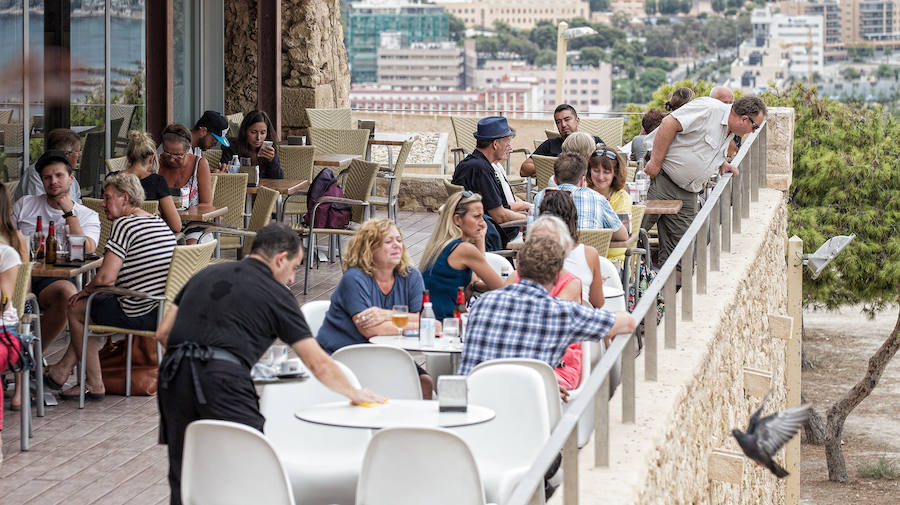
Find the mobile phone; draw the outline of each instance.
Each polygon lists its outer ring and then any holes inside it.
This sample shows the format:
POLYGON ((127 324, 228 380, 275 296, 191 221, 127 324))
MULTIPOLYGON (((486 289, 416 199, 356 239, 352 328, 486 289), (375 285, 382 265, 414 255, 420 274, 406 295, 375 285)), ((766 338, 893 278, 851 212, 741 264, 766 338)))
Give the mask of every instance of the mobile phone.
POLYGON ((270 141, 267 140, 263 142, 263 147, 272 147, 273 143, 274 142, 270 141))

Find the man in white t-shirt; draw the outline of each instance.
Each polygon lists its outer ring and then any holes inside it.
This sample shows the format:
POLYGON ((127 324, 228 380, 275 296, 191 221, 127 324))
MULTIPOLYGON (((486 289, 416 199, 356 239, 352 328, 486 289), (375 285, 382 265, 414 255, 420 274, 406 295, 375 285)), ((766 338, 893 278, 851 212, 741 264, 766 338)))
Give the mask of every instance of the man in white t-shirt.
MULTIPOLYGON (((98 214, 90 209, 72 200, 70 193, 70 186, 75 183, 73 169, 65 153, 61 151, 47 151, 36 162, 35 169, 41 176, 45 194, 24 196, 16 202, 13 208, 13 219, 18 230, 27 237, 34 236, 38 217, 42 217, 42 232, 46 238, 49 231, 49 223, 53 222, 57 230, 68 225, 68 235, 86 235, 85 254, 94 253, 100 236, 100 220, 98 214)), ((66 324, 66 312, 69 298, 77 293, 74 280, 70 278, 32 276, 32 292, 37 296, 41 311, 42 346, 45 348, 57 338, 66 324)))

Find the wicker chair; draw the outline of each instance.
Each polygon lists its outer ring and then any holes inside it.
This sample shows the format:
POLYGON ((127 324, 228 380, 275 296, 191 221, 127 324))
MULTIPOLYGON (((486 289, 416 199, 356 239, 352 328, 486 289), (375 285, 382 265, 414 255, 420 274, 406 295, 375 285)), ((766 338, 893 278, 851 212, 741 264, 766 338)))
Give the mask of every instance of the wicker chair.
POLYGON ((213 205, 217 207, 227 207, 228 211, 220 218, 220 223, 229 227, 241 228, 244 226, 245 208, 246 202, 247 174, 243 173, 237 174, 213 174, 212 179, 215 183, 215 190, 213 193, 213 205))
POLYGON ((245 240, 248 236, 253 236, 262 228, 269 223, 277 203, 279 192, 265 187, 258 187, 254 201, 249 224, 246 231, 252 232, 252 235, 244 234, 242 229, 232 230, 216 226, 210 226, 203 233, 213 233, 220 237, 220 249, 236 249, 238 258, 248 255, 252 244, 252 240, 245 240))
MULTIPOLYGON (((96 295, 103 293, 112 293, 117 295, 157 300, 161 304, 157 310, 157 323, 161 322, 165 311, 190 278, 208 265, 216 244, 213 240, 209 243, 174 247, 173 253, 163 296, 153 296, 128 289, 105 287, 94 291, 88 299, 86 309, 85 321, 90 321, 92 302, 96 295)), ((89 337, 120 333, 127 335, 126 385, 125 396, 130 396, 131 386, 131 354, 134 335, 155 339, 156 330, 137 330, 120 327, 90 324, 85 324, 80 371, 80 385, 79 408, 84 408, 86 364, 86 346, 89 337)), ((161 361, 163 348, 157 341, 157 362, 161 361)))
MULTIPOLYGON (((112 222, 106 216, 105 210, 102 207, 102 199, 92 198, 82 198, 83 205, 98 213, 101 226, 101 231, 95 253, 100 256, 104 255, 105 245, 110 235, 112 222)), ((145 211, 154 215, 159 215, 158 206, 160 202, 148 200, 142 203, 141 208, 145 211)))
MULTIPOLYGON (((43 381, 39 379, 43 376, 43 364, 40 322, 40 314, 36 296, 30 292, 31 273, 33 264, 26 260, 19 267, 14 291, 11 302, 16 309, 19 320, 18 331, 19 338, 23 349, 28 349, 34 358, 33 362, 36 379, 35 383, 36 389, 36 414, 39 418, 44 416, 43 391, 43 381), (32 331, 28 334, 23 332, 23 317, 26 300, 32 300, 32 305, 35 312, 32 331)), ((28 451, 30 447, 30 438, 32 430, 32 415, 30 406, 31 394, 30 380, 31 376, 29 363, 27 363, 20 376, 24 382, 18 386, 23 394, 20 415, 20 426, 21 430, 20 447, 22 451, 28 451)))
POLYGON ((641 229, 641 223, 646 211, 646 205, 632 205, 632 232, 628 242, 629 246, 625 251, 625 258, 624 267, 622 270, 622 280, 623 288, 627 294, 628 292, 631 279, 637 279, 641 259, 643 259, 646 265, 651 265, 650 248, 649 237, 646 230, 641 229))
POLYGON ((14 110, 15 109, 9 109, 3 108, 5 109, 0 109, 0 124, 6 124, 11 122, 14 110))
POLYGON ((112 144, 111 149, 112 157, 119 156, 124 156, 128 143, 128 133, 130 129, 135 115, 136 105, 120 104, 110 104, 110 116, 111 122, 110 137, 112 144), (118 129, 112 125, 112 120, 122 120, 118 124, 118 129))
POLYGON ((557 158, 556 157, 537 155, 532 155, 532 159, 534 163, 535 168, 536 188, 538 191, 542 190, 548 186, 550 178, 554 175, 554 164, 557 158))
MULTIPOLYGON (((201 156, 206 159, 208 164, 211 169, 216 169, 218 166, 221 160, 222 153, 221 149, 206 149, 208 150, 202 151, 201 156)), ((225 160, 225 164, 231 161, 229 160, 225 160)))
MULTIPOLYGON (((476 141, 472 133, 477 132, 477 124, 480 118, 476 117, 461 117, 451 116, 451 121, 453 128, 456 141, 458 147, 451 149, 454 159, 454 168, 463 158, 475 151, 476 141)), ((507 178, 511 186, 515 186, 526 185, 526 197, 531 193, 531 189, 530 179, 514 176, 507 178)), ((522 153, 527 157, 531 153, 526 149, 521 148, 512 150, 506 160, 505 167, 505 172, 509 176, 511 172, 510 159, 513 153, 522 153)))
MULTIPOLYGON (((306 180, 310 185, 314 177, 314 168, 315 146, 283 145, 279 147, 279 154, 285 179, 306 180)), ((289 196, 284 202, 284 208, 283 215, 299 216, 305 214, 307 210, 306 191, 289 196)))
POLYGON ((241 112, 231 114, 225 116, 229 126, 229 132, 228 136, 234 138, 238 137, 238 132, 241 124, 244 118, 244 114, 241 112))
POLYGON ((545 129, 545 133, 548 139, 549 139, 561 136, 560 135, 557 130, 555 130, 545 129))
POLYGON ((600 256, 605 257, 608 251, 612 236, 614 230, 608 229, 602 229, 598 230, 590 229, 578 229, 578 243, 580 243, 594 247, 600 256))
POLYGON ((387 196, 374 196, 370 197, 369 202, 374 206, 386 206, 389 220, 392 218, 398 224, 398 209, 399 191, 403 173, 413 142, 412 140, 407 140, 402 146, 395 164, 392 171, 380 171, 377 177, 382 177, 388 179, 388 185, 387 196))
POLYGON ((462 191, 465 189, 463 186, 452 184, 448 179, 442 179, 443 184, 449 196, 454 193, 462 191))
POLYGON ((107 173, 111 173, 118 172, 127 168, 127 158, 124 156, 106 160, 107 173))
POLYGON ((350 108, 327 109, 307 108, 306 111, 309 127, 319 129, 353 129, 352 116, 350 108))
POLYGON ((624 122, 624 118, 619 117, 613 118, 587 118, 581 119, 579 126, 579 130, 601 138, 605 142, 607 146, 613 147, 617 149, 622 146, 624 122))
POLYGON ((377 163, 360 160, 353 160, 347 171, 347 177, 344 187, 344 198, 328 197, 320 198, 312 212, 310 223, 315 224, 316 213, 320 205, 324 203, 344 203, 351 206, 351 223, 348 229, 305 228, 300 232, 308 235, 306 256, 304 283, 304 295, 308 291, 309 273, 312 267, 313 258, 318 259, 313 253, 316 246, 316 235, 337 236, 338 248, 340 250, 340 236, 351 236, 355 234, 355 226, 366 218, 372 189, 379 167, 377 163))
POLYGON ((3 167, 8 177, 6 178, 20 178, 20 165, 23 158, 23 153, 14 153, 8 152, 10 148, 23 150, 24 142, 24 134, 23 123, 10 123, 3 125, 2 129, 4 133, 4 142, 2 150, 5 157, 5 167, 3 167))
POLYGON ((535 139, 536 140, 533 140, 535 150, 543 143, 543 142, 544 141, 535 139))
POLYGON ((311 145, 315 146, 316 152, 322 154, 346 154, 357 155, 361 157, 365 157, 368 144, 369 134, 369 130, 351 129, 309 128, 308 132, 311 145))

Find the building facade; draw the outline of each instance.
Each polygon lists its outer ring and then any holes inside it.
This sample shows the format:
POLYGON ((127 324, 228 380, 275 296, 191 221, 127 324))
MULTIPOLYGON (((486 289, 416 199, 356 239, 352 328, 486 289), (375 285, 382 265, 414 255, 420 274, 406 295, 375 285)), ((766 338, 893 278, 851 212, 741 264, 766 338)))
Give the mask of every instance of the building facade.
MULTIPOLYGON (((597 67, 591 67, 574 65, 566 68, 565 75, 566 83, 564 89, 565 102, 571 104, 580 112, 608 112, 611 108, 611 66, 607 63, 602 63, 597 67)), ((541 106, 542 110, 551 112, 557 105, 555 96, 556 78, 555 66, 538 67, 530 66, 521 61, 497 60, 489 60, 484 63, 484 68, 476 70, 474 82, 476 87, 486 87, 505 82, 514 82, 522 76, 535 77, 542 89, 543 100, 541 106)))
POLYGON ((414 4, 399 0, 369 0, 350 4, 345 41, 347 50, 352 83, 369 83, 377 81, 377 51, 380 46, 380 37, 383 32, 398 32, 403 44, 427 43, 448 41, 449 35, 449 17, 442 7, 431 4, 414 4))
POLYGON ((448 90, 465 88, 465 64, 464 49, 451 42, 416 43, 404 45, 394 38, 382 33, 382 46, 377 50, 377 83, 381 86, 390 86, 395 89, 420 90, 448 90))
POLYGON ((800 15, 821 15, 825 21, 825 61, 847 58, 847 49, 852 48, 895 49, 900 48, 900 27, 897 22, 900 18, 900 0, 813 0, 809 1, 785 1, 774 4, 782 13, 800 15))
POLYGON ((405 90, 396 90, 374 85, 358 84, 352 85, 350 93, 351 107, 358 110, 448 114, 459 113, 501 113, 509 117, 524 118, 536 118, 542 116, 531 111, 538 110, 543 100, 542 87, 535 82, 530 84, 518 83, 506 83, 479 90, 449 90, 445 91, 405 90))
POLYGON ((645 12, 645 0, 610 0, 610 5, 609 10, 613 13, 625 13, 631 18, 643 18, 647 16, 645 12))
POLYGON ((589 18, 590 14, 589 2, 584 0, 435 0, 435 4, 441 6, 449 13, 461 19, 465 24, 467 28, 484 27, 490 28, 498 21, 519 29, 532 29, 540 20, 549 20, 555 22, 569 20, 575 17, 589 18))
POLYGON ((751 17, 754 43, 759 47, 769 46, 771 50, 783 49, 787 56, 790 74, 799 77, 807 77, 810 72, 822 74, 824 67, 825 19, 821 16, 782 14, 774 14, 767 8, 753 10, 751 17))

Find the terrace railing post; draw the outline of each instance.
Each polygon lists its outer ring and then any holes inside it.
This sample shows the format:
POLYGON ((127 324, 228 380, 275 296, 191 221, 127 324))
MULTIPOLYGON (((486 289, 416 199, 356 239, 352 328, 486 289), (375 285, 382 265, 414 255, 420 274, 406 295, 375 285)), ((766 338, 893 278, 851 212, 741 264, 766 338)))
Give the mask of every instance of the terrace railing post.
POLYGON ((645 360, 645 380, 650 381, 656 381, 658 376, 657 372, 658 354, 657 323, 657 305, 656 300, 653 300, 650 310, 648 310, 643 319, 644 325, 644 344, 645 348, 644 352, 645 360))
POLYGON ((676 279, 674 274, 667 279, 663 289, 663 295, 665 306, 665 312, 664 316, 665 324, 665 348, 673 350, 676 346, 677 307, 676 298, 676 279))
POLYGON ((578 479, 578 431, 577 426, 571 431, 563 447, 562 456, 563 480, 563 501, 564 505, 578 505, 579 501, 579 497, 578 490, 579 486, 578 479))
POLYGON ((754 144, 758 150, 758 155, 754 159, 758 160, 758 169, 757 174, 759 178, 759 186, 764 188, 767 187, 767 124, 763 124, 760 129, 760 132, 754 144))
POLYGON ((692 301, 693 295, 693 240, 688 246, 684 254, 681 259, 681 275, 682 321, 692 321, 693 305, 692 301))
POLYGON ((738 178, 741 180, 741 215, 742 219, 749 219, 750 215, 750 206, 751 198, 750 181, 753 176, 751 172, 749 156, 750 154, 750 148, 747 152, 741 163, 741 172, 743 176, 738 178))
POLYGON ((609 376, 607 375, 595 395, 594 405, 595 413, 594 444, 594 463, 595 467, 609 467, 609 442, 610 438, 609 411, 609 376))
POLYGON ((731 241, 732 227, 731 210, 732 205, 731 196, 731 190, 734 185, 734 181, 733 177, 721 194, 720 213, 722 221, 721 244, 721 248, 723 252, 731 253, 731 241))
POLYGON ((732 223, 732 228, 734 233, 739 234, 741 233, 741 212, 742 202, 741 177, 733 178, 731 180, 731 191, 732 203, 731 207, 732 223))
POLYGON ((752 145, 747 155, 749 159, 748 167, 750 171, 750 194, 751 202, 757 202, 759 197, 758 156, 758 146, 759 134, 757 134, 752 145))
POLYGON ((635 378, 635 357, 630 351, 633 347, 634 339, 633 334, 627 334, 622 359, 622 370, 621 374, 622 398, 622 422, 628 424, 634 424, 636 419, 635 406, 636 379, 635 378))
POLYGON ((710 220, 710 243, 709 266, 711 271, 719 271, 720 267, 721 233, 721 203, 717 200, 711 213, 710 220))
POLYGON ((695 240, 696 253, 696 288, 697 294, 706 294, 707 290, 708 246, 707 242, 708 238, 709 225, 710 218, 705 219, 695 240))

